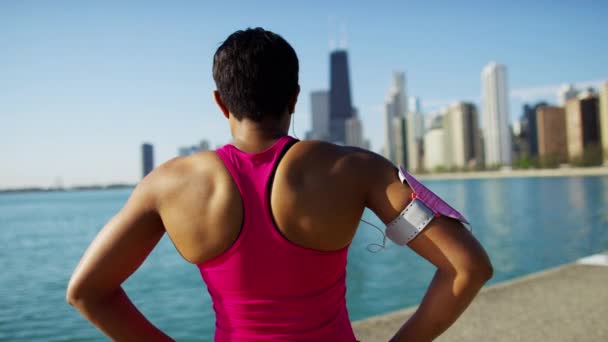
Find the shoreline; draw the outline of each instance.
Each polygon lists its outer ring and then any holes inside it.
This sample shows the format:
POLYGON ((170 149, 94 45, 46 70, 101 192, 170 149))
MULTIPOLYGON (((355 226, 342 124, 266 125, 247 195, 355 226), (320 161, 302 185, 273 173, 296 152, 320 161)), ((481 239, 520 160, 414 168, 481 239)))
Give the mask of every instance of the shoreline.
POLYGON ((136 187, 134 184, 111 184, 109 185, 101 185, 81 186, 77 186, 61 188, 48 188, 38 187, 16 188, 0 189, 0 194, 10 194, 33 193, 48 193, 67 192, 90 191, 99 191, 121 189, 127 189, 136 187))
MULTIPOLYGON (((456 172, 412 174, 419 180, 458 180, 481 179, 523 178, 560 177, 567 177, 608 176, 608 166, 598 166, 594 167, 570 167, 551 169, 527 169, 507 170, 485 171, 456 172)), ((49 192, 61 192, 80 191, 120 189, 133 188, 137 184, 119 183, 118 184, 74 186, 63 188, 48 188, 40 187, 10 188, 0 189, 0 194, 30 193, 49 192)))
POLYGON ((608 176, 608 166, 599 166, 597 167, 580 167, 548 169, 528 169, 508 170, 486 171, 459 172, 449 173, 419 174, 414 174, 415 177, 421 180, 454 180, 477 179, 490 179, 513 178, 529 178, 552 177, 596 176, 608 176))

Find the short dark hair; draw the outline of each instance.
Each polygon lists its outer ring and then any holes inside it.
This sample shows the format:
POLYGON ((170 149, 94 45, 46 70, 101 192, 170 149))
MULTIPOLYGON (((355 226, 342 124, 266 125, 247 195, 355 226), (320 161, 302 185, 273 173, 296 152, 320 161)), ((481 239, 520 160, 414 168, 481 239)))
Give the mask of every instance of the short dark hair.
POLYGON ((229 36, 216 51, 213 61, 213 75, 220 97, 231 113, 239 120, 246 118, 259 122, 266 118, 279 119, 287 110, 289 104, 299 89, 298 80, 299 62, 295 52, 288 42, 279 35, 259 27, 253 29, 239 30, 229 36))

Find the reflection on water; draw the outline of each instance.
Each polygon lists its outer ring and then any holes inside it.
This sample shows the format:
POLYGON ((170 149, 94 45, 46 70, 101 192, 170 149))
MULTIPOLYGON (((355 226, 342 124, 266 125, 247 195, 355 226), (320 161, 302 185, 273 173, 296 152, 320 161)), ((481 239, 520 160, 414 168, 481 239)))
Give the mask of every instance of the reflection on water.
POLYGON ((484 244, 488 250, 494 251, 491 255, 496 273, 501 274, 514 272, 518 261, 514 257, 517 253, 517 244, 514 240, 515 236, 511 233, 520 227, 513 223, 515 213, 514 213, 511 206, 515 197, 520 197, 520 192, 515 189, 511 192, 508 182, 495 180, 488 180, 480 184, 482 194, 480 198, 485 200, 485 210, 477 210, 477 216, 479 219, 480 230, 485 232, 483 237, 477 236, 481 240, 485 238, 484 244))
MULTIPOLYGON (((0 195, 0 262, 3 272, 0 278, 0 340, 23 341, 37 340, 52 341, 65 340, 68 331, 72 340, 103 340, 102 336, 65 303, 65 287, 70 274, 87 245, 104 223, 127 199, 129 192, 124 190, 63 193, 0 195)), ((587 255, 608 249, 608 177, 571 177, 567 178, 533 178, 473 180, 425 181, 426 185, 448 201, 471 221, 474 234, 487 249, 495 268, 495 275, 491 282, 497 282, 572 261, 587 255)), ((178 340, 211 340, 214 318, 209 297, 196 268, 181 259, 166 236, 143 265, 124 285, 135 304, 156 324, 178 340)), ((362 222, 350 249, 347 273, 348 290, 347 299, 351 319, 358 319, 414 305, 419 302, 434 272, 434 267, 407 248, 398 247, 389 242, 386 249, 374 254, 366 250, 369 243, 382 243, 382 234, 362 222)), ((382 223, 370 212, 366 210, 364 218, 382 227, 382 223)))
POLYGON ((436 181, 425 182, 430 188, 445 198, 471 220, 474 235, 484 244, 490 255, 496 271, 493 282, 499 281, 571 261, 580 256, 608 249, 608 177, 565 177, 563 178, 530 178, 436 181))

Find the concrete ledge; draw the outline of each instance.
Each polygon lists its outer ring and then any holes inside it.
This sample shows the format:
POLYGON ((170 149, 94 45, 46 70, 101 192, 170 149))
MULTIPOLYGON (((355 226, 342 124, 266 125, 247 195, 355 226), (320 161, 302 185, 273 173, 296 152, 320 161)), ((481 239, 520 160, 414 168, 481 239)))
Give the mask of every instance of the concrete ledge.
MULTIPOLYGON (((458 321, 440 337, 437 341, 608 341, 608 267, 581 263, 573 263, 526 276, 485 288, 458 321)), ((360 341, 387 341, 417 308, 414 307, 352 323, 356 336, 360 341)), ((595 260, 604 258, 595 256, 595 260)))

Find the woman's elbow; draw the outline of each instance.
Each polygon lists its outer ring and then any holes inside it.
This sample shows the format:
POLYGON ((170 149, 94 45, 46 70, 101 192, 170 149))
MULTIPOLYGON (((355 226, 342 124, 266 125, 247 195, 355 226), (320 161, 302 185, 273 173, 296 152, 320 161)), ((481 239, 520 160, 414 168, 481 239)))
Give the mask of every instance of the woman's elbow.
POLYGON ((485 283, 486 282, 492 278, 493 276, 494 271, 493 266, 490 261, 489 259, 485 261, 479 266, 479 271, 478 271, 483 279, 485 283))
POLYGON ((492 278, 494 270, 489 258, 485 257, 486 258, 477 258, 464 267, 462 272, 467 274, 467 278, 483 284, 492 278))
POLYGON ((81 292, 75 284, 74 285, 72 281, 71 280, 67 287, 66 292, 66 302, 72 306, 77 307, 79 302, 81 302, 81 298, 82 298, 81 292))
POLYGON ((91 291, 87 290, 84 282, 79 282, 73 277, 68 284, 66 290, 66 302, 75 308, 79 309, 85 305, 90 301, 91 294, 90 296, 91 291))

